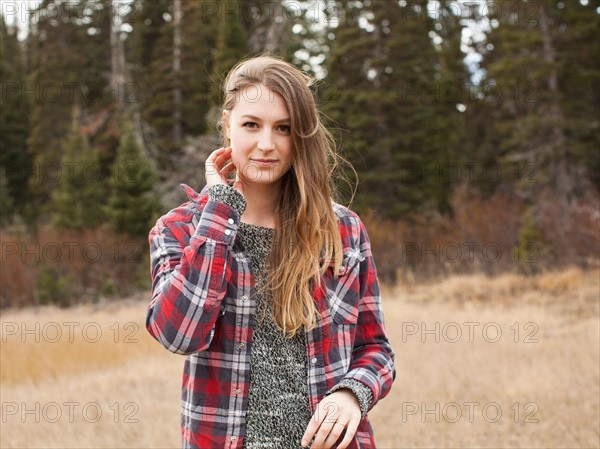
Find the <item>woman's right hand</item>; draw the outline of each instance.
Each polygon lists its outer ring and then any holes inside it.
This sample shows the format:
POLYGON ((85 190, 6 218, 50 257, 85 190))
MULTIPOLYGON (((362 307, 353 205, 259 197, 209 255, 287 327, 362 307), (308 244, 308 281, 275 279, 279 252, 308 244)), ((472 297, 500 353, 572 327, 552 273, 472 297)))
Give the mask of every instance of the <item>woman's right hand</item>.
MULTIPOLYGON (((209 187, 216 184, 223 184, 228 185, 227 178, 230 173, 236 169, 235 165, 231 158, 232 152, 232 147, 222 147, 212 152, 207 159, 205 163, 205 171, 206 183, 209 187)), ((243 194, 243 185, 236 174, 236 179, 232 186, 242 194, 243 194)))

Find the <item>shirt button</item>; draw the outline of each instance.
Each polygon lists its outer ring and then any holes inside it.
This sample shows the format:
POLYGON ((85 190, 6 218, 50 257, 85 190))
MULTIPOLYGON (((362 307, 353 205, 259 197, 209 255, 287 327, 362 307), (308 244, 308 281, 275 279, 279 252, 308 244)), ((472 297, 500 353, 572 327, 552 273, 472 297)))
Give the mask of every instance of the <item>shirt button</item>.
POLYGON ((237 437, 235 436, 231 436, 230 439, 233 443, 234 442, 237 440, 237 437))
POLYGON ((314 356, 311 360, 311 362, 313 365, 317 363, 317 358, 315 357, 314 356))
POLYGON ((245 347, 245 343, 244 342, 240 342, 242 343, 239 343, 238 347, 241 349, 243 349, 245 347))
POLYGON ((243 295, 241 298, 243 302, 244 301, 248 300, 248 296, 247 295, 243 295))
POLYGON ((231 234, 231 230, 227 229, 224 231, 225 235, 229 235, 231 234))
POLYGON ((229 218, 228 221, 229 224, 233 224, 234 223, 234 219, 233 218, 229 218))
POLYGON ((239 396, 240 394, 241 396, 242 390, 240 389, 236 389, 235 392, 235 394, 239 396))

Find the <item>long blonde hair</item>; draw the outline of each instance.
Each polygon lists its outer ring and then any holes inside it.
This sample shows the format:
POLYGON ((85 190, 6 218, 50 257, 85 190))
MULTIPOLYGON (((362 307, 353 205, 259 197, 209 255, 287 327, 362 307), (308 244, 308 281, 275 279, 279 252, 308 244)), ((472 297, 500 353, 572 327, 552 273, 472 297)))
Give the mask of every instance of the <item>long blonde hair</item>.
MULTIPOLYGON (((332 202, 337 193, 332 175, 343 158, 337 153, 334 139, 322 122, 310 87, 316 80, 285 61, 272 55, 262 55, 239 62, 228 74, 223 85, 224 98, 223 109, 230 111, 235 105, 237 95, 248 86, 264 85, 280 95, 284 100, 289 113, 293 151, 291 167, 281 180, 280 196, 275 208, 275 229, 272 247, 266 264, 267 276, 264 289, 271 294, 273 319, 275 323, 287 337, 293 337, 304 325, 309 329, 315 327, 318 310, 308 288, 311 280, 318 286, 330 262, 334 261, 334 274, 342 265, 342 246, 340 233, 332 202)), ((222 120, 218 125, 226 144, 229 144, 222 120)))

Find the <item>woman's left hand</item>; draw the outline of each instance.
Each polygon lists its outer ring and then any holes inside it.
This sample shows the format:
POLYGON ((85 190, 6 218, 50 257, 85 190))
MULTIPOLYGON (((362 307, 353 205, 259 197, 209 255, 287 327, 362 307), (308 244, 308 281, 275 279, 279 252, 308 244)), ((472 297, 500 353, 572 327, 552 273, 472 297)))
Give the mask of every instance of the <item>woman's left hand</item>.
POLYGON ((345 449, 352 440, 354 436, 361 419, 361 412, 358 400, 352 391, 348 389, 343 388, 329 395, 322 399, 318 405, 302 438, 302 446, 306 447, 316 433, 315 439, 311 446, 311 449, 330 449, 338 439, 344 430, 346 430, 345 436, 336 449, 345 449))

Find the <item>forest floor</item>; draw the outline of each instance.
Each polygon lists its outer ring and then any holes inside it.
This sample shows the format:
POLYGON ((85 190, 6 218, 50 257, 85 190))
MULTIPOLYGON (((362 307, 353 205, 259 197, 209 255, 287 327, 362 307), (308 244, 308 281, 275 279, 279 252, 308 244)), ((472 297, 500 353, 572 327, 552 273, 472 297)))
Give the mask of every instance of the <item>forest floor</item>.
MULTIPOLYGON (((425 285, 381 286, 386 329, 396 354, 397 376, 390 392, 369 414, 379 448, 600 448, 600 271, 571 269, 532 277, 509 275, 492 278, 480 276, 457 276, 425 285)), ((2 311, 1 321, 0 392, 2 410, 0 447, 125 448, 179 448, 180 385, 184 359, 165 350, 145 332, 144 322, 148 296, 140 294, 123 300, 63 309, 45 307, 2 311)))

